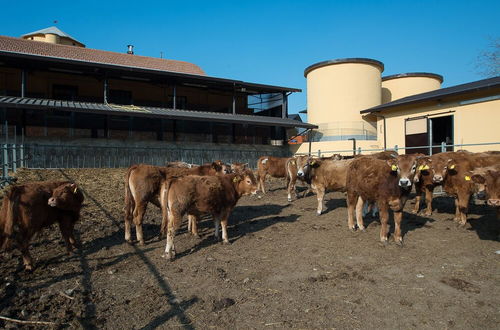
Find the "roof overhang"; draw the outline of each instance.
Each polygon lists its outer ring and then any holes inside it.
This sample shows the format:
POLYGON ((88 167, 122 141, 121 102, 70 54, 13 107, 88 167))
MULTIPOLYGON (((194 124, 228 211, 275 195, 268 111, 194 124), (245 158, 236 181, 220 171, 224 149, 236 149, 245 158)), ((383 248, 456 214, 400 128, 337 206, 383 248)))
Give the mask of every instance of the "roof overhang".
POLYGON ((316 128, 318 126, 286 118, 262 116, 207 112, 191 110, 177 110, 165 108, 136 106, 130 105, 121 105, 98 103, 93 103, 31 98, 0 96, 0 106, 12 108, 35 109, 54 109, 68 111, 85 113, 132 116, 184 120, 205 121, 238 124, 248 124, 260 126, 275 126, 289 128, 316 128))
POLYGON ((43 63, 53 65, 70 65, 72 69, 77 70, 79 66, 89 69, 95 73, 98 71, 111 71, 124 72, 128 74, 137 74, 143 77, 150 77, 166 78, 176 81, 185 81, 199 84, 208 85, 208 87, 217 86, 226 86, 248 94, 301 92, 301 89, 263 84, 253 83, 237 80, 176 72, 170 71, 157 70, 148 68, 129 66, 71 59, 60 57, 54 57, 32 54, 0 50, 0 62, 5 61, 1 58, 23 60, 29 61, 32 66, 38 63, 43 63))

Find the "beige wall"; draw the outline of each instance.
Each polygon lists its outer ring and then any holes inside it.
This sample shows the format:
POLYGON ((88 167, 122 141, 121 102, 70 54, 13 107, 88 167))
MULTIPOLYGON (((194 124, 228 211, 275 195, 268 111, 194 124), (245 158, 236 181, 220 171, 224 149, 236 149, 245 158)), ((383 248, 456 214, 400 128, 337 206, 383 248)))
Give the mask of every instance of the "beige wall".
POLYGON ((30 40, 45 42, 49 43, 67 45, 74 46, 85 47, 84 45, 72 39, 65 37, 60 37, 59 35, 53 34, 40 34, 38 35, 34 35, 23 37, 23 39, 30 40))
MULTIPOLYGON (((352 155, 352 149, 353 145, 352 141, 346 140, 342 141, 336 141, 314 142, 311 143, 311 153, 314 155, 318 155, 318 151, 321 151, 321 156, 330 156, 334 153, 339 153, 343 155, 352 155)), ((371 149, 377 149, 381 148, 377 141, 366 141, 360 140, 356 142, 356 148, 361 147, 363 153, 371 153, 376 151, 365 151, 371 149)), ((292 152, 297 153, 308 153, 309 149, 309 142, 296 145, 291 145, 292 152)))
POLYGON ((391 79, 386 80, 381 82, 382 88, 382 103, 386 103, 402 98, 412 95, 414 95, 438 89, 441 87, 441 83, 439 79, 430 77, 418 77, 410 76, 408 77, 402 77, 391 79))
MULTIPOLYGON (((409 118, 428 116, 431 118, 442 116, 454 115, 454 135, 453 139, 455 144, 469 144, 495 142, 500 142, 500 131, 499 127, 500 119, 500 100, 494 100, 464 105, 460 105, 460 101, 456 101, 440 104, 429 104, 401 110, 394 109, 382 112, 386 119, 387 141, 387 148, 391 148, 395 145, 401 147, 405 147, 405 120, 409 118)), ((500 145, 491 145, 487 146, 463 147, 464 149, 475 152, 490 150, 500 150, 500 145)), ((377 122, 379 128, 378 141, 383 148, 383 128, 383 121, 380 117, 377 122)))

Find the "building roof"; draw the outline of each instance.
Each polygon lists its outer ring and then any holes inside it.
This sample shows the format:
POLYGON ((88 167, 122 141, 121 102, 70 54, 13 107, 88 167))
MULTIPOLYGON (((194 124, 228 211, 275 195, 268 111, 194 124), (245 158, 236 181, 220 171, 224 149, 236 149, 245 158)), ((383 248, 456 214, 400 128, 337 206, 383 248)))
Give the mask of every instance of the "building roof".
POLYGON ((343 59, 338 59, 328 60, 316 63, 309 66, 304 70, 304 77, 307 77, 308 74, 315 69, 327 66, 339 64, 352 63, 357 63, 368 64, 376 66, 380 68, 382 73, 384 70, 384 64, 380 61, 368 58, 341 58, 343 59))
POLYGON ((360 111, 361 114, 368 113, 377 112, 401 106, 420 103, 433 100, 440 100, 447 97, 468 94, 474 92, 497 89, 500 93, 500 76, 496 77, 490 78, 459 85, 453 86, 419 94, 413 95, 390 102, 364 110, 360 111))
POLYGON ((58 28, 54 26, 46 28, 26 34, 22 35, 23 38, 26 37, 42 34, 53 34, 57 35, 61 37, 65 37, 73 40, 83 45, 83 43, 74 38, 68 34, 62 31, 58 28))
POLYGON ((177 110, 165 108, 125 105, 69 101, 5 96, 0 96, 0 106, 28 109, 53 109, 86 113, 109 114, 146 117, 151 117, 184 120, 193 120, 213 122, 222 122, 238 124, 249 124, 263 126, 296 127, 307 128, 317 128, 316 125, 309 124, 286 118, 251 115, 196 111, 190 110, 177 110))
POLYGON ((90 63, 112 65, 126 67, 148 69, 182 73, 205 76, 205 72, 198 66, 192 63, 180 61, 127 54, 66 45, 48 43, 4 36, 0 36, 0 53, 12 53, 29 55, 33 55, 49 59, 68 60, 90 63))

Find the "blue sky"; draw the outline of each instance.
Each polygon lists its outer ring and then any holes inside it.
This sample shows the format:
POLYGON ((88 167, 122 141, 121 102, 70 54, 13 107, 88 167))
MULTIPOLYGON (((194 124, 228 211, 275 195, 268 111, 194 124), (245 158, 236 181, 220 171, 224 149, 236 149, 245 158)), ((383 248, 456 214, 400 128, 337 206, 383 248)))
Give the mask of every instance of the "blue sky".
POLYGON ((145 1, 52 1, 43 3, 36 1, 10 1, 2 3, 0 35, 17 36, 53 25, 55 19, 59 28, 91 48, 120 52, 125 52, 127 43, 135 45, 136 54, 158 57, 162 51, 165 58, 189 61, 200 65, 208 75, 260 83, 300 88, 304 91, 290 96, 289 111, 295 113, 306 108, 306 81, 303 74, 305 68, 314 63, 330 59, 352 57, 367 57, 382 61, 386 65, 383 75, 422 71, 444 75, 443 87, 482 79, 475 67, 479 53, 487 49, 493 39, 500 37, 500 1, 262 1, 145 1))

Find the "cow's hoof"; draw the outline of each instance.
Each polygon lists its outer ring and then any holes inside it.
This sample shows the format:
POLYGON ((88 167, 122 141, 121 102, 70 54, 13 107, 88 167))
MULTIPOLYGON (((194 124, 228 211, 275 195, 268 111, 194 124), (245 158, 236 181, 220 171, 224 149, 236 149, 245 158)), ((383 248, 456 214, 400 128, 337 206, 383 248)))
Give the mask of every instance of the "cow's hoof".
POLYGON ((316 214, 318 216, 319 216, 323 213, 321 211, 317 211, 316 214))
POLYGON ((127 239, 125 240, 127 244, 128 242, 129 245, 133 245, 133 241, 130 239, 127 239))
POLYGON ((362 227, 358 227, 358 230, 362 232, 365 232, 366 229, 363 225, 362 227))
POLYGON ((231 244, 228 240, 224 240, 223 239, 222 244, 226 245, 230 245, 231 244))
POLYGON ((288 202, 292 202, 292 198, 288 198, 288 200, 287 198, 288 202))
POLYGON ((201 239, 201 236, 198 234, 192 234, 192 236, 196 239, 201 239))
POLYGON ((402 239, 396 239, 395 242, 397 246, 402 247, 404 246, 403 241, 402 239))
POLYGON ((348 228, 351 232, 355 232, 356 231, 356 227, 354 226, 352 227, 348 227, 348 228))
POLYGON ((388 246, 388 241, 386 237, 385 239, 381 239, 380 242, 380 244, 384 247, 388 246))
POLYGON ((409 213, 417 215, 418 214, 418 210, 413 210, 409 213))
POLYGON ((33 265, 25 265, 25 271, 29 273, 32 273, 34 268, 33 265))

